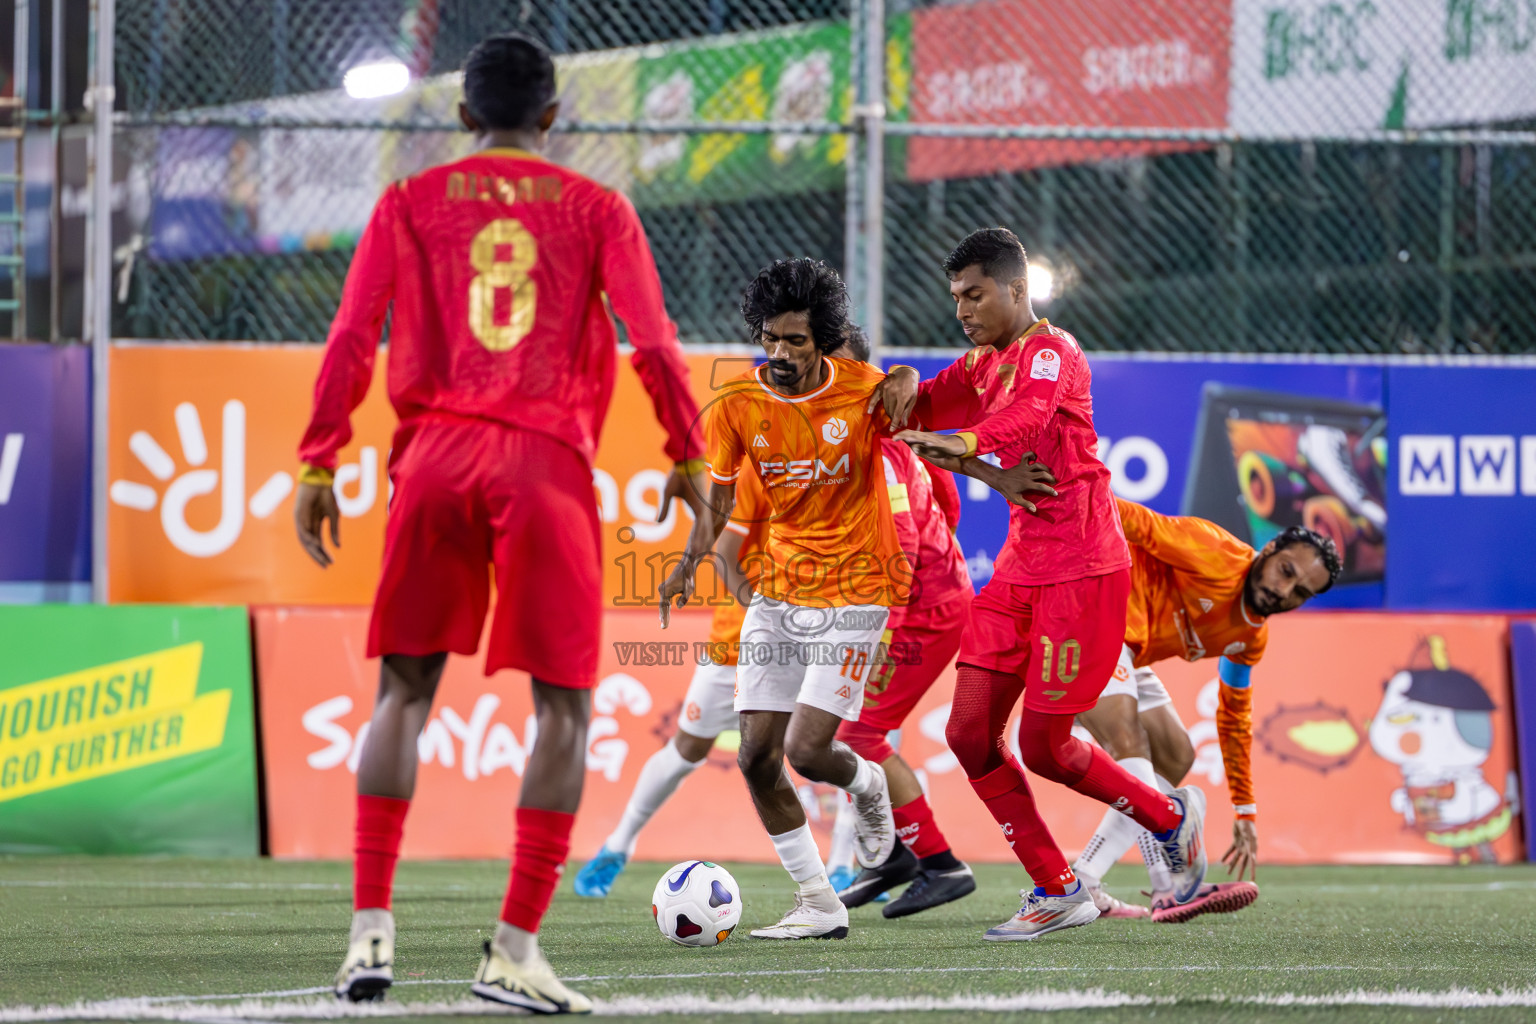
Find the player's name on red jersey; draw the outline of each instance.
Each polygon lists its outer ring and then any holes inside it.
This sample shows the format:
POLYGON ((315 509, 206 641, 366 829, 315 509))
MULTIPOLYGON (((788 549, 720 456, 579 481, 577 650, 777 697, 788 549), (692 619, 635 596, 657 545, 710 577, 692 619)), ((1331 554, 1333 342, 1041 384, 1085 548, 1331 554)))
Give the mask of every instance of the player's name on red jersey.
POLYGON ((825 606, 905 604, 911 591, 912 569, 895 533, 879 439, 890 432, 882 410, 871 416, 864 409, 883 373, 859 361, 824 358, 826 382, 805 395, 782 395, 767 383, 765 369, 760 367, 730 380, 708 410, 712 478, 723 483, 734 483, 742 472, 759 476, 769 503, 768 530, 763 550, 742 566, 759 579, 758 592, 767 597, 796 604, 825 606))
POLYGON ((627 325, 634 365, 668 436, 666 453, 677 462, 703 453, 683 353, 663 305, 659 278, 636 211, 624 196, 570 170, 518 150, 488 149, 395 183, 381 196, 353 258, 316 385, 313 417, 300 446, 300 460, 333 469, 337 453, 351 438, 350 415, 366 394, 386 314, 392 316, 388 380, 389 397, 400 419, 393 452, 398 460, 425 420, 448 417, 549 434, 591 461, 606 415, 615 377, 616 333, 607 306, 627 325))

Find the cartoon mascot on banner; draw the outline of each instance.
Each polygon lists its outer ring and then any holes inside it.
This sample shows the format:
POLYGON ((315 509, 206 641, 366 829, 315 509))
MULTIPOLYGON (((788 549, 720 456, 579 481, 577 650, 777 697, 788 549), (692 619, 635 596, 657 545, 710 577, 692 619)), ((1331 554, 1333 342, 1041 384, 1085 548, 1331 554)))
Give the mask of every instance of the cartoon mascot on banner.
POLYGON ((1391 807, 1428 842, 1449 850, 1457 863, 1498 862, 1492 844, 1508 831, 1519 804, 1513 772, 1503 794, 1485 778, 1482 769, 1492 750, 1494 702, 1476 678, 1450 666, 1443 636, 1428 636, 1416 650, 1410 666, 1388 679, 1382 701, 1368 728, 1371 749, 1403 772, 1403 786, 1391 792, 1391 807))

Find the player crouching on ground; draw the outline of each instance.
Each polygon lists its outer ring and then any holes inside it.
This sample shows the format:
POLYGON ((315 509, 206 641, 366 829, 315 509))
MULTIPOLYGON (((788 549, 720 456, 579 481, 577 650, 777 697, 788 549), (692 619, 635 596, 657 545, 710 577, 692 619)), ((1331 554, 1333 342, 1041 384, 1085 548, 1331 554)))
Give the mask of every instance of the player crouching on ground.
POLYGON ((537 731, 523 778, 511 875, 494 938, 488 942, 471 991, 488 1000, 541 1013, 590 1013, 592 1003, 560 982, 538 948, 537 931, 559 881, 585 777, 590 692, 597 675, 601 621, 600 537, 590 467, 613 384, 617 336, 603 299, 628 326, 634 364, 668 435, 667 452, 676 465, 661 498, 665 510, 679 494, 695 502, 703 486, 693 400, 680 344, 663 306, 659 278, 638 217, 625 196, 536 156, 557 113, 553 60, 533 39, 510 34, 482 41, 466 61, 461 119, 475 137, 477 153, 389 186, 379 202, 353 259, 315 388, 313 414, 298 454, 304 463, 294 512, 301 544, 322 568, 332 561, 321 540, 326 521, 337 544, 339 517, 331 486, 338 451, 351 440, 350 416, 367 392, 385 316, 393 309, 388 394, 399 418, 389 466, 393 492, 366 654, 383 659, 378 695, 358 766, 354 912, 349 948, 334 987, 339 998, 376 999, 391 985, 395 929, 390 890, 418 765, 418 745, 448 653, 475 653, 490 603, 490 570, 497 584, 484 671, 512 668, 530 673, 537 731))
POLYGON ((764 485, 772 512, 757 588, 743 623, 737 678, 741 739, 738 760, 759 815, 788 873, 799 886, 793 909, 775 926, 751 932, 757 939, 842 938, 848 932, 848 913, 830 885, 817 845, 783 763, 786 756, 802 777, 836 786, 852 795, 858 813, 856 855, 861 866, 874 867, 889 859, 897 842, 886 775, 880 765, 859 756, 834 736, 842 722, 859 718, 867 672, 875 662, 891 604, 906 602, 912 574, 895 536, 878 439, 889 432, 885 415, 866 413, 866 406, 883 374, 866 364, 830 357, 848 335, 848 296, 836 272, 818 260, 776 260, 747 287, 740 308, 749 331, 766 353, 768 362, 729 381, 707 412, 712 484, 705 508, 697 517, 680 564, 660 587, 662 625, 666 626, 674 599, 681 608, 692 595, 697 565, 709 554, 732 512, 738 474, 755 473, 764 485))
POLYGON ((1108 812, 1073 867, 1105 916, 1150 917, 1156 922, 1179 923, 1204 913, 1240 910, 1258 897, 1257 885, 1242 879, 1246 872, 1256 879, 1257 854, 1256 804, 1250 766, 1252 735, 1250 669, 1260 661, 1268 641, 1268 617, 1296 609, 1333 586, 1342 568, 1334 542, 1302 526, 1291 526, 1257 552, 1220 527, 1197 517, 1166 516, 1117 498, 1121 522, 1132 554, 1132 583, 1125 641, 1114 675, 1093 709, 1077 718, 1120 765, 1141 780, 1169 791, 1180 783, 1194 761, 1194 747, 1152 665, 1172 656, 1191 661, 1218 656, 1219 700, 1216 721, 1228 787, 1236 812, 1232 844, 1222 858, 1237 882, 1205 885, 1192 878, 1181 886, 1171 877, 1160 847, 1143 827, 1120 813, 1108 812), (1102 890, 1102 879, 1110 867, 1139 842, 1152 882, 1152 910, 1123 903, 1102 890))

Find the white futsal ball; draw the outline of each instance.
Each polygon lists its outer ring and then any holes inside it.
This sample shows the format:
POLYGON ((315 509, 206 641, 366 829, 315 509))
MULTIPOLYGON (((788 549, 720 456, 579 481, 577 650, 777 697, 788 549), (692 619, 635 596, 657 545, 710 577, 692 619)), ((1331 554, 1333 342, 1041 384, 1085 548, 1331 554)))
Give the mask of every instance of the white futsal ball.
POLYGON ((718 945, 730 935, 741 919, 742 904, 739 886, 727 870, 713 863, 695 860, 682 862, 669 869, 658 882, 653 892, 652 911, 662 935, 683 946, 706 947, 718 945))

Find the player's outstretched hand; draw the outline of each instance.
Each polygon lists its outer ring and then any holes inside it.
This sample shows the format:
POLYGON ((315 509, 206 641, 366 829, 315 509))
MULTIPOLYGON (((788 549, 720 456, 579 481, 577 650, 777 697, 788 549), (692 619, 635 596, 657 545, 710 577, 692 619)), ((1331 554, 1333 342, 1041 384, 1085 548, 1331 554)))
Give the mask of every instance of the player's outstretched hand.
POLYGON ((883 404, 893 428, 900 429, 905 426, 917 401, 919 376, 914 367, 899 366, 893 368, 874 390, 866 408, 867 414, 873 414, 877 407, 883 404))
POLYGON ((313 560, 322 568, 328 568, 333 562, 331 554, 326 551, 323 542, 323 525, 329 520, 331 544, 339 549, 339 511, 332 487, 301 482, 298 489, 294 508, 295 523, 300 544, 313 560))
POLYGON ((683 608, 694 594, 694 566, 686 556, 659 587, 661 625, 663 629, 668 628, 670 620, 671 602, 675 599, 677 608, 683 608))
POLYGON ((1035 461, 1034 452, 1026 452, 1018 465, 1005 469, 997 469, 989 484, 1011 503, 1022 507, 1033 513, 1037 511, 1036 506, 1025 496, 1032 493, 1056 496, 1057 492, 1052 485, 1057 482, 1051 470, 1043 464, 1035 461))
POLYGON ((657 522, 663 522, 670 513, 674 498, 679 499, 691 509, 696 518, 703 509, 708 486, 705 473, 701 471, 691 475, 685 472, 682 464, 676 464, 671 471, 664 486, 658 507, 657 522))
POLYGON ((1235 874, 1238 881, 1242 881, 1246 872, 1255 882, 1258 857, 1258 845, 1255 821, 1240 818, 1233 822, 1233 841, 1231 846, 1222 857, 1222 861, 1228 866, 1229 875, 1235 874))
POLYGON ((894 435, 894 439, 907 444, 920 457, 931 460, 948 456, 964 456, 967 449, 965 439, 956 434, 943 434, 914 430, 902 430, 894 435))

